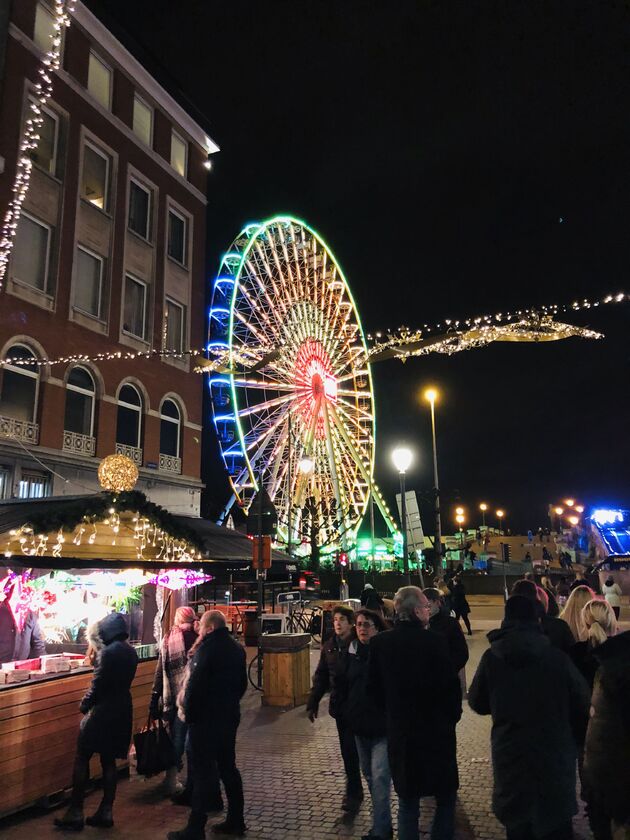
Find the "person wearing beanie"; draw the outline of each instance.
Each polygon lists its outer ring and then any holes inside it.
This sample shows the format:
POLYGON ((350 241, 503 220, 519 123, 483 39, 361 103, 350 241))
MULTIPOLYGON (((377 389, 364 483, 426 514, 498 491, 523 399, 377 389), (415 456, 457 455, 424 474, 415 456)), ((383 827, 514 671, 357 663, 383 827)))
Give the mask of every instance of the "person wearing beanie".
POLYGON ((567 623, 556 617, 549 615, 549 598, 547 592, 533 581, 527 580, 519 580, 513 586, 512 593, 530 599, 534 604, 544 635, 548 637, 551 645, 569 654, 575 641, 572 633, 567 623))
POLYGON ((541 840, 551 835, 558 840, 572 837, 572 817, 577 811, 575 778, 578 750, 583 742, 588 720, 590 699, 588 686, 567 655, 553 646, 542 630, 535 600, 517 593, 507 600, 502 627, 487 634, 491 646, 483 655, 468 694, 469 705, 477 714, 492 715, 491 745, 494 781, 493 796, 493 812, 506 828, 508 840, 541 840))

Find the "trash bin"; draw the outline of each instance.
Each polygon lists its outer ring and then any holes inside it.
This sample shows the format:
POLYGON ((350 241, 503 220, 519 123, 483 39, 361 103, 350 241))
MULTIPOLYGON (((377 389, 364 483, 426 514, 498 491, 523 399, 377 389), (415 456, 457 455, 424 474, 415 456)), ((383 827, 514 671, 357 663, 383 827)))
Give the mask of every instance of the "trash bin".
POLYGON ((243 610, 242 630, 245 646, 257 646, 258 644, 259 627, 258 616, 258 611, 254 609, 243 610))
POLYGON ((293 634, 265 634, 261 640, 263 656, 263 686, 262 705, 290 708, 306 704, 311 689, 310 668, 310 634, 305 633, 293 634))

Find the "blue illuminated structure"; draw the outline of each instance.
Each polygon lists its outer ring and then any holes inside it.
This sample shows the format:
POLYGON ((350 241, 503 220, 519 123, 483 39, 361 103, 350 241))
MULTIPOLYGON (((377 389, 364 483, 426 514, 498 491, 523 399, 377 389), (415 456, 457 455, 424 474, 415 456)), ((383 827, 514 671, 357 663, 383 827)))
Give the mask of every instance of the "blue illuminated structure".
POLYGON ((630 558, 630 511, 618 509, 594 509, 590 517, 595 534, 605 549, 609 560, 624 558, 630 558))

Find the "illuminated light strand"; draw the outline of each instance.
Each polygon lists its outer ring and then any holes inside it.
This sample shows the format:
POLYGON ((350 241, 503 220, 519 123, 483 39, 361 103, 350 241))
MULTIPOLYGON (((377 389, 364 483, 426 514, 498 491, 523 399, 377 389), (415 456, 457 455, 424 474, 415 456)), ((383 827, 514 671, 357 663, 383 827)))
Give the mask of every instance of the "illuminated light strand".
POLYGON ((19 145, 16 173, 12 190, 13 196, 8 206, 0 233, 0 290, 5 277, 9 260, 15 239, 22 206, 28 192, 33 164, 29 154, 37 148, 40 137, 38 132, 43 123, 42 108, 51 99, 53 82, 52 73, 60 68, 60 60, 63 29, 70 26, 70 17, 74 9, 76 0, 54 0, 54 32, 51 36, 52 47, 45 54, 37 71, 39 78, 33 88, 33 95, 28 97, 29 111, 19 145))

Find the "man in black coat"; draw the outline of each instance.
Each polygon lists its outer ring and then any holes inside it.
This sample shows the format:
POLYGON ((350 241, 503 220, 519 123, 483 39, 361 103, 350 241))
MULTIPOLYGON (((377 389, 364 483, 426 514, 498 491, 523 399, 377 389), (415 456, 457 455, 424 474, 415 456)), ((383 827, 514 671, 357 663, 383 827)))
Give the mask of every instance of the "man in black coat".
POLYGON ((508 840, 542 840, 549 838, 564 840, 572 837, 571 817, 577 812, 576 789, 576 763, 578 750, 583 741, 588 719, 590 699, 588 686, 567 655, 551 645, 537 620, 534 602, 518 594, 507 600, 502 628, 487 634, 492 646, 483 655, 469 691, 469 705, 479 714, 491 714, 493 723, 491 739, 494 780, 493 812, 506 827, 508 840))
POLYGON ((343 712, 344 691, 339 691, 340 683, 344 677, 348 647, 356 638, 354 627, 354 613, 349 607, 337 606, 333 611, 334 635, 322 644, 320 659, 313 678, 313 685, 307 704, 307 714, 312 724, 318 716, 319 703, 326 692, 330 690, 329 714, 335 719, 343 762, 346 775, 346 791, 342 801, 342 809, 350 814, 356 814, 364 797, 361 780, 359 758, 353 733, 346 724, 343 712))
POLYGON ((128 634, 124 616, 118 613, 110 613, 98 623, 98 635, 103 645, 96 658, 93 678, 90 686, 80 703, 80 710, 85 716, 81 723, 73 772, 73 786, 69 809, 63 817, 54 819, 56 827, 68 830, 80 830, 84 827, 83 804, 89 776, 89 764, 93 753, 99 753, 103 776, 103 796, 101 804, 94 815, 86 820, 88 825, 106 828, 114 826, 112 812, 117 780, 116 758, 127 758, 132 733, 133 711, 130 688, 136 673, 138 659, 135 649, 127 642, 128 634))
POLYGON ((435 796, 437 806, 431 835, 434 840, 451 840, 454 835, 456 793, 459 785, 456 755, 456 724, 461 715, 461 688, 443 636, 426 631, 429 620, 429 602, 418 587, 402 587, 396 594, 394 601, 397 619, 394 629, 380 634, 371 640, 368 688, 385 708, 389 758, 394 787, 399 798, 398 829, 399 840, 419 840, 419 798, 426 796, 435 796), (426 730, 421 724, 427 722, 426 730))
POLYGON ((243 788, 241 776, 235 761, 235 746, 237 730, 240 720, 240 701, 247 687, 246 656, 243 647, 232 638, 226 626, 224 614, 211 609, 203 615, 200 624, 198 641, 191 650, 193 657, 189 666, 189 674, 182 705, 183 715, 188 726, 193 777, 192 807, 187 826, 183 830, 168 833, 169 840, 203 840, 211 796, 216 787, 216 768, 224 786, 228 803, 227 820, 212 827, 213 833, 230 836, 241 836, 245 833, 243 788))
POLYGON ((425 588, 423 593, 429 602, 430 614, 429 629, 443 636, 447 643, 450 657, 457 674, 464 668, 469 658, 469 652, 467 643, 458 620, 454 618, 446 611, 442 594, 437 588, 425 588))

